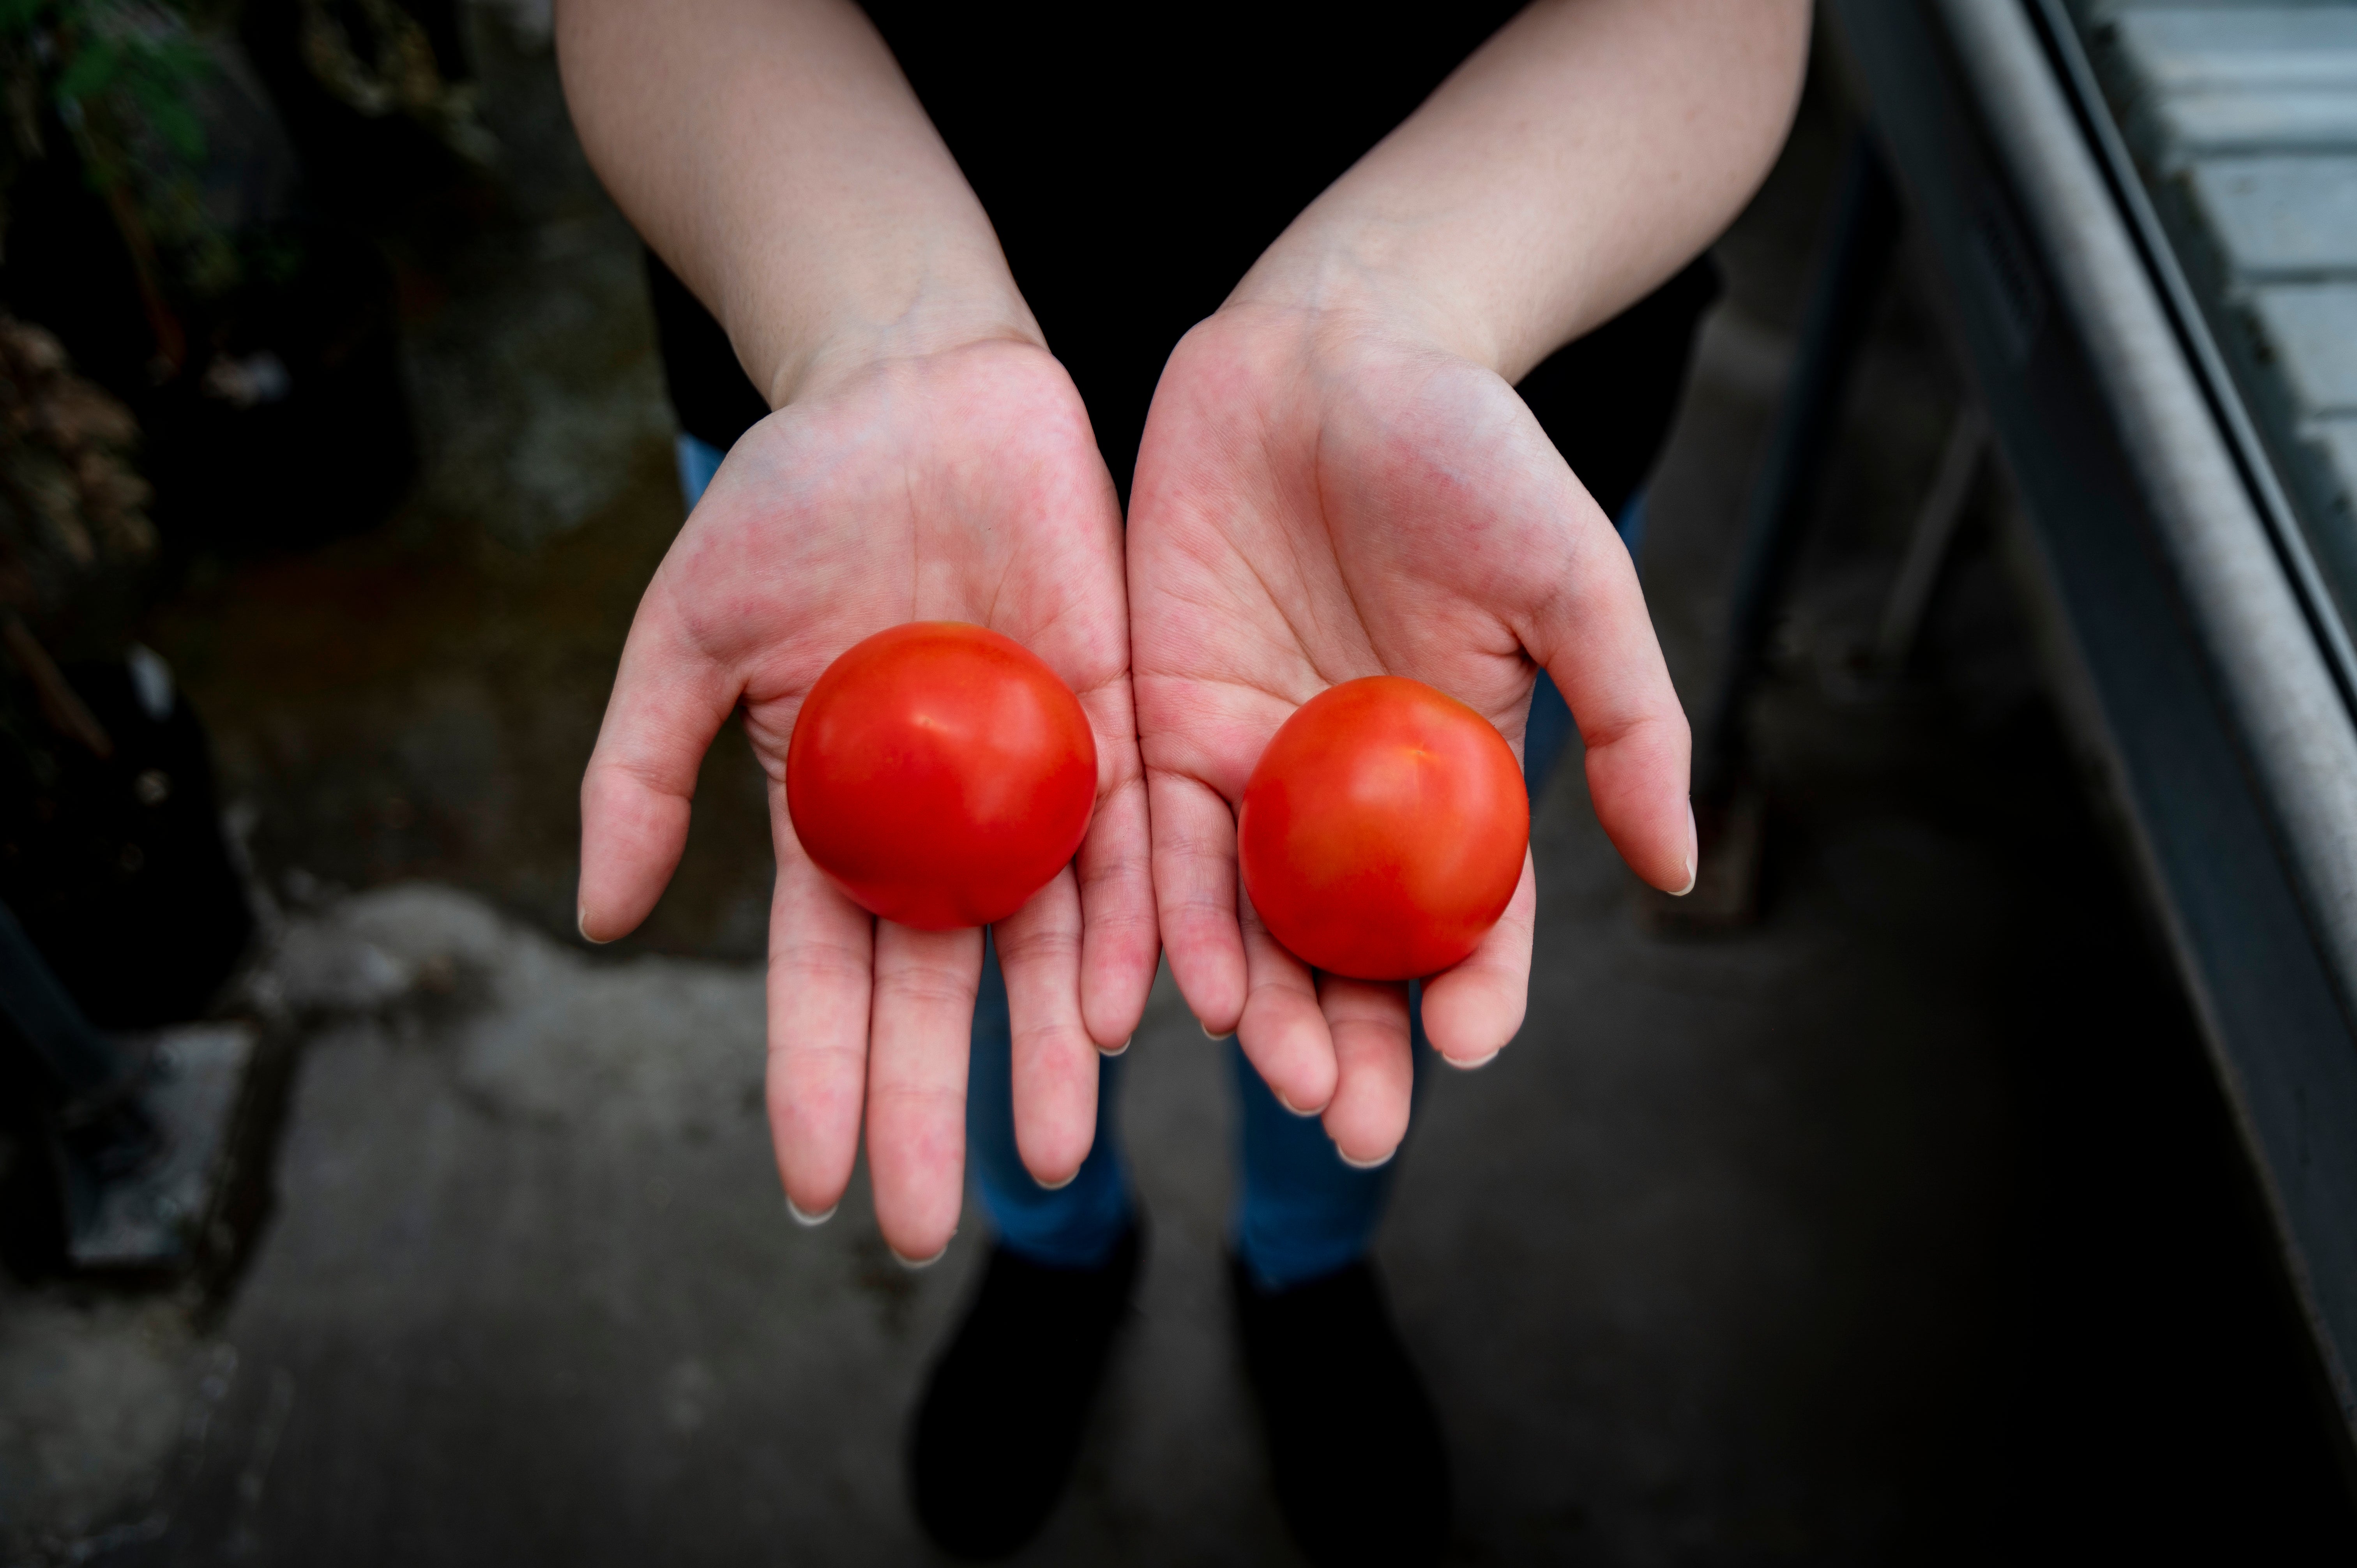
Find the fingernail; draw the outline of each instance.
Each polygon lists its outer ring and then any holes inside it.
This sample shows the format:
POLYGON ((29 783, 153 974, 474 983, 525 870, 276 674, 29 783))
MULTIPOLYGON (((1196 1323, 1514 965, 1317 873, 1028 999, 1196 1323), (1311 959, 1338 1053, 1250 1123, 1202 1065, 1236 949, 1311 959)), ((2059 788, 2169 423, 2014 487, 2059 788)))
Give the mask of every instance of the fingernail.
POLYGON ((800 1225, 805 1228, 814 1228, 823 1224, 834 1215, 839 1208, 839 1203, 817 1213, 803 1211, 790 1197, 785 1199, 787 1208, 791 1218, 800 1225))
POLYGON ((1380 1168, 1388 1164, 1396 1155, 1396 1147, 1375 1159, 1364 1161, 1356 1159, 1342 1151, 1338 1143, 1336 1146, 1338 1155, 1345 1165, 1361 1171, 1368 1171, 1380 1168))
POLYGON ((1208 1026, 1203 1024, 1199 1019, 1199 1026, 1206 1037, 1215 1042, 1222 1041, 1229 1037, 1228 1036, 1213 1032, 1208 1026))
POLYGON ((1076 1166, 1074 1171, 1062 1179, 1053 1182, 1045 1181, 1034 1176, 1035 1184, 1046 1191, 1059 1191, 1071 1185, 1080 1172, 1076 1166))
POLYGON ((1271 1093, 1280 1106, 1290 1114, 1300 1119, 1308 1119, 1322 1113, 1322 1107, 1317 1110, 1304 1110, 1297 1107, 1281 1093, 1272 1088, 1271 1093))
POLYGON ((576 904, 576 929, 583 940, 594 945, 607 945, 610 939, 603 940, 593 937, 586 929, 587 912, 586 905, 576 904))
POLYGON ((1116 1058, 1125 1054, 1129 1048, 1134 1040, 1134 1035, 1123 1041, 1118 1047, 1098 1047, 1101 1055, 1107 1058, 1116 1058))
POLYGON ((1689 846, 1684 862, 1686 875, 1684 884, 1674 891, 1674 896, 1682 897, 1691 893, 1697 881, 1698 831, 1692 804, 1690 800, 1687 806, 1689 824, 1689 846))
POLYGON ((1447 1057, 1444 1053, 1444 1059, 1459 1070, 1469 1071, 1481 1068, 1495 1059, 1501 1053, 1501 1047, 1478 1058, 1467 1059, 1447 1057))
POLYGON ((928 1268, 945 1255, 948 1246, 947 1242, 932 1255, 922 1259, 912 1259, 888 1246, 893 1257, 904 1267, 913 1272, 928 1268))

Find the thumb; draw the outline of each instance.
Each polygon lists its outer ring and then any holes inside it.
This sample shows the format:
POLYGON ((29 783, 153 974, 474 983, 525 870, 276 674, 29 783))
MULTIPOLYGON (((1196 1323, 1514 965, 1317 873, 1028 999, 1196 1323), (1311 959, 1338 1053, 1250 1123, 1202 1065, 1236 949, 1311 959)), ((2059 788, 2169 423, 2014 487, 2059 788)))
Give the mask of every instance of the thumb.
POLYGON ((1683 895, 1695 885, 1698 851, 1690 801, 1691 735, 1646 608, 1633 562, 1598 507, 1575 482, 1573 544, 1562 571, 1559 590, 1541 607, 1524 642, 1564 693, 1586 747, 1586 771, 1594 811, 1614 846, 1641 878, 1665 892, 1683 895))

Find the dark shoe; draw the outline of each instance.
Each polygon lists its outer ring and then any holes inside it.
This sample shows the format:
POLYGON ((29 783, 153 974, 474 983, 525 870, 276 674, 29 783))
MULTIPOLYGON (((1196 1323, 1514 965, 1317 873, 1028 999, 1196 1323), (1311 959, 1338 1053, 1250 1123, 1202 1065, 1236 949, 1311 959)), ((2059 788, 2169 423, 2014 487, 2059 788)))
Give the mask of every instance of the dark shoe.
POLYGON ((1141 1250, 1141 1229, 1134 1224, 1105 1263, 1093 1270, 1049 1269, 995 1247, 972 1306, 932 1372, 915 1420, 910 1455, 911 1485, 917 1516, 935 1542, 952 1555, 977 1560, 1006 1556, 1029 1541, 1044 1523, 1070 1477, 1085 1422, 1117 1330, 1126 1316, 1141 1250))
POLYGON ((1231 1272, 1245 1364, 1264 1417, 1277 1500, 1297 1543, 1312 1564, 1429 1565, 1440 1562, 1450 1533, 1450 1490, 1447 1456, 1436 1412, 1398 1335, 1372 1265, 1362 1261, 1327 1276, 1276 1293, 1261 1292, 1240 1262, 1231 1261, 1231 1272))

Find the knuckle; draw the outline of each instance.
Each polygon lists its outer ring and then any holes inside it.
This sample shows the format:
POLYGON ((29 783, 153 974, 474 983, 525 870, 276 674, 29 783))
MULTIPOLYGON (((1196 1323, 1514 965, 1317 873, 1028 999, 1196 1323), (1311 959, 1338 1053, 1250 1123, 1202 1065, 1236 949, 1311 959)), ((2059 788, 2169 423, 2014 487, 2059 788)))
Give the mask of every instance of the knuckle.
POLYGON ((1076 961, 1082 945, 1078 929, 1059 925, 1027 926, 1016 931, 1002 933, 997 940, 1002 961, 1017 966, 1043 965, 1057 961, 1076 961))
POLYGON ((974 977, 957 974, 937 966, 925 965, 894 969, 877 973, 877 989, 878 1003, 889 1003, 915 1010, 972 1008, 976 990, 974 977))
POLYGON ((869 1087, 868 1097, 871 1112, 899 1121, 931 1121, 963 1117, 964 1094, 937 1082, 885 1077, 869 1087))
POLYGON ((771 972, 780 979, 807 987, 838 987, 850 983, 866 984, 873 964, 869 954, 862 948, 844 941, 784 936, 773 940, 770 961, 771 972))

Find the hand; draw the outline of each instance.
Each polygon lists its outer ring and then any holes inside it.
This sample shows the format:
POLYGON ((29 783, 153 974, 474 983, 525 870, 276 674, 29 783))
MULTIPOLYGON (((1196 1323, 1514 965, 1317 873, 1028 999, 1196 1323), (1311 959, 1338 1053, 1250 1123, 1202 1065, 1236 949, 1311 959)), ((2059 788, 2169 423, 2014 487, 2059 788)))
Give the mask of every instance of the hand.
MULTIPOLYGON (((1140 453, 1129 540, 1134 674, 1152 818, 1154 878, 1173 975, 1208 1032, 1232 1031, 1281 1101, 1323 1121, 1343 1155, 1361 1165, 1388 1158, 1407 1129, 1411 1071, 1406 987, 1312 973, 1260 927, 1238 885, 1233 811, 1265 744, 1293 710, 1329 684, 1382 672, 1424 680, 1490 717, 1519 753, 1536 670, 1544 664, 1565 693, 1587 745, 1587 773, 1598 817, 1637 874, 1667 891, 1691 886, 1696 850, 1686 796, 1689 740, 1626 550, 1507 381, 1408 327, 1416 312, 1239 300, 1193 329, 1175 351, 1159 384, 1140 453)), ((1424 1025, 1433 1046, 1456 1065, 1477 1066, 1509 1043, 1523 1017, 1533 937, 1535 883, 1528 860, 1508 911, 1472 956, 1424 985, 1424 1025)))
POLYGON ((829 884, 802 852, 784 800, 784 758, 801 702, 827 664, 862 637, 912 619, 959 619, 992 627, 1038 652, 1077 693, 1093 727, 1100 768, 1094 816, 1076 861, 996 931, 1011 1003, 1017 1140, 1028 1168, 1049 1186, 1074 1174, 1092 1142, 1098 1049, 1123 1046, 1140 1019, 1157 959, 1143 789, 1129 685, 1120 521, 1114 492, 1069 376, 1036 342, 996 338, 828 372, 739 440, 656 575, 637 613, 584 788, 580 928, 593 941, 617 939, 641 922, 678 864, 699 761, 723 721, 740 709, 769 787, 778 869, 770 940, 768 1107, 788 1198, 807 1216, 831 1211, 850 1182, 864 1109, 877 1219, 887 1242, 905 1259, 930 1260, 954 1233, 962 1200, 967 1044, 984 943, 981 930, 923 933, 871 918, 829 884))

